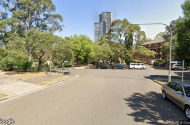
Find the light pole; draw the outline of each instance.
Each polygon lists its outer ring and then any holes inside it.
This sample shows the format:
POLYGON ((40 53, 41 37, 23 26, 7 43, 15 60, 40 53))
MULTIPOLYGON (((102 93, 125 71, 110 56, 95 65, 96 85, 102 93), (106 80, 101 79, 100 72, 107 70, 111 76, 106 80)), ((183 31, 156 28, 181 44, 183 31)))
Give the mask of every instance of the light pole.
POLYGON ((171 82, 171 56, 172 42, 172 33, 171 28, 167 25, 163 23, 146 23, 142 24, 130 24, 133 25, 164 25, 169 29, 170 33, 170 38, 171 36, 170 41, 170 50, 169 63, 169 69, 168 82, 171 82))

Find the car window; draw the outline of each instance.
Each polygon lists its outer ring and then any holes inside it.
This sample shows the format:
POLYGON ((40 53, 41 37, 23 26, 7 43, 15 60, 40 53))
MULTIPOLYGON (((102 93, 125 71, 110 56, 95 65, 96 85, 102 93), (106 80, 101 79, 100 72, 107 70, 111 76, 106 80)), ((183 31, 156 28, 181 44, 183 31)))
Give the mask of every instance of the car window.
POLYGON ((179 91, 183 92, 183 89, 181 85, 177 83, 175 87, 176 92, 177 91, 179 91))
POLYGON ((141 65, 139 64, 138 64, 136 65, 141 65))
POLYGON ((190 97, 190 86, 184 86, 185 92, 187 97, 190 97))
POLYGON ((169 85, 168 86, 173 89, 175 90, 175 84, 177 83, 171 82, 167 84, 169 85))

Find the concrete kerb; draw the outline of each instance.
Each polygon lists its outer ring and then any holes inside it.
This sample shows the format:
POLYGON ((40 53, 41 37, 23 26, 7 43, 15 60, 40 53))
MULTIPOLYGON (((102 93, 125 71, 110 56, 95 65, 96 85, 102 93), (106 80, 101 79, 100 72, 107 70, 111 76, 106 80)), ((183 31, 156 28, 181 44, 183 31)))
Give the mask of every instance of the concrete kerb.
POLYGON ((27 95, 38 91, 42 90, 46 88, 48 88, 55 85, 59 85, 57 84, 64 81, 68 81, 74 79, 72 78, 76 78, 80 76, 81 75, 76 75, 70 78, 58 81, 45 85, 35 90, 29 91, 25 93, 19 95, 11 96, 7 96, 0 99, 0 104, 14 99, 27 95))
POLYGON ((159 84, 159 85, 163 85, 161 83, 154 79, 153 81, 159 84))

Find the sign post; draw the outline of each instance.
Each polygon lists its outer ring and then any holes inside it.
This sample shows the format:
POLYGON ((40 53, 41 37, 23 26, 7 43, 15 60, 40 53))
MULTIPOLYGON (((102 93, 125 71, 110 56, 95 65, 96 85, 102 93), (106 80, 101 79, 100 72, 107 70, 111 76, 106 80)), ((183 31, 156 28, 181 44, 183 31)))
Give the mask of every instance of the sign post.
POLYGON ((51 73, 51 61, 47 61, 47 62, 50 67, 50 75, 51 73))

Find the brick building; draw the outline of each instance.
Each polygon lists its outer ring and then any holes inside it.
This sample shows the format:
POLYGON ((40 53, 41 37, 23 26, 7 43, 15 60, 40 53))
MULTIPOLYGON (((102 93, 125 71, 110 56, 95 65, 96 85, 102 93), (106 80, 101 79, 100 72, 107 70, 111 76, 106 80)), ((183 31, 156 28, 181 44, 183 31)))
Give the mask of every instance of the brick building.
POLYGON ((152 57, 148 59, 144 60, 147 62, 150 62, 151 60, 154 61, 163 61, 162 58, 162 49, 163 45, 165 42, 165 40, 161 39, 160 40, 150 41, 143 44, 141 45, 151 50, 156 52, 156 54, 154 58, 152 57))

